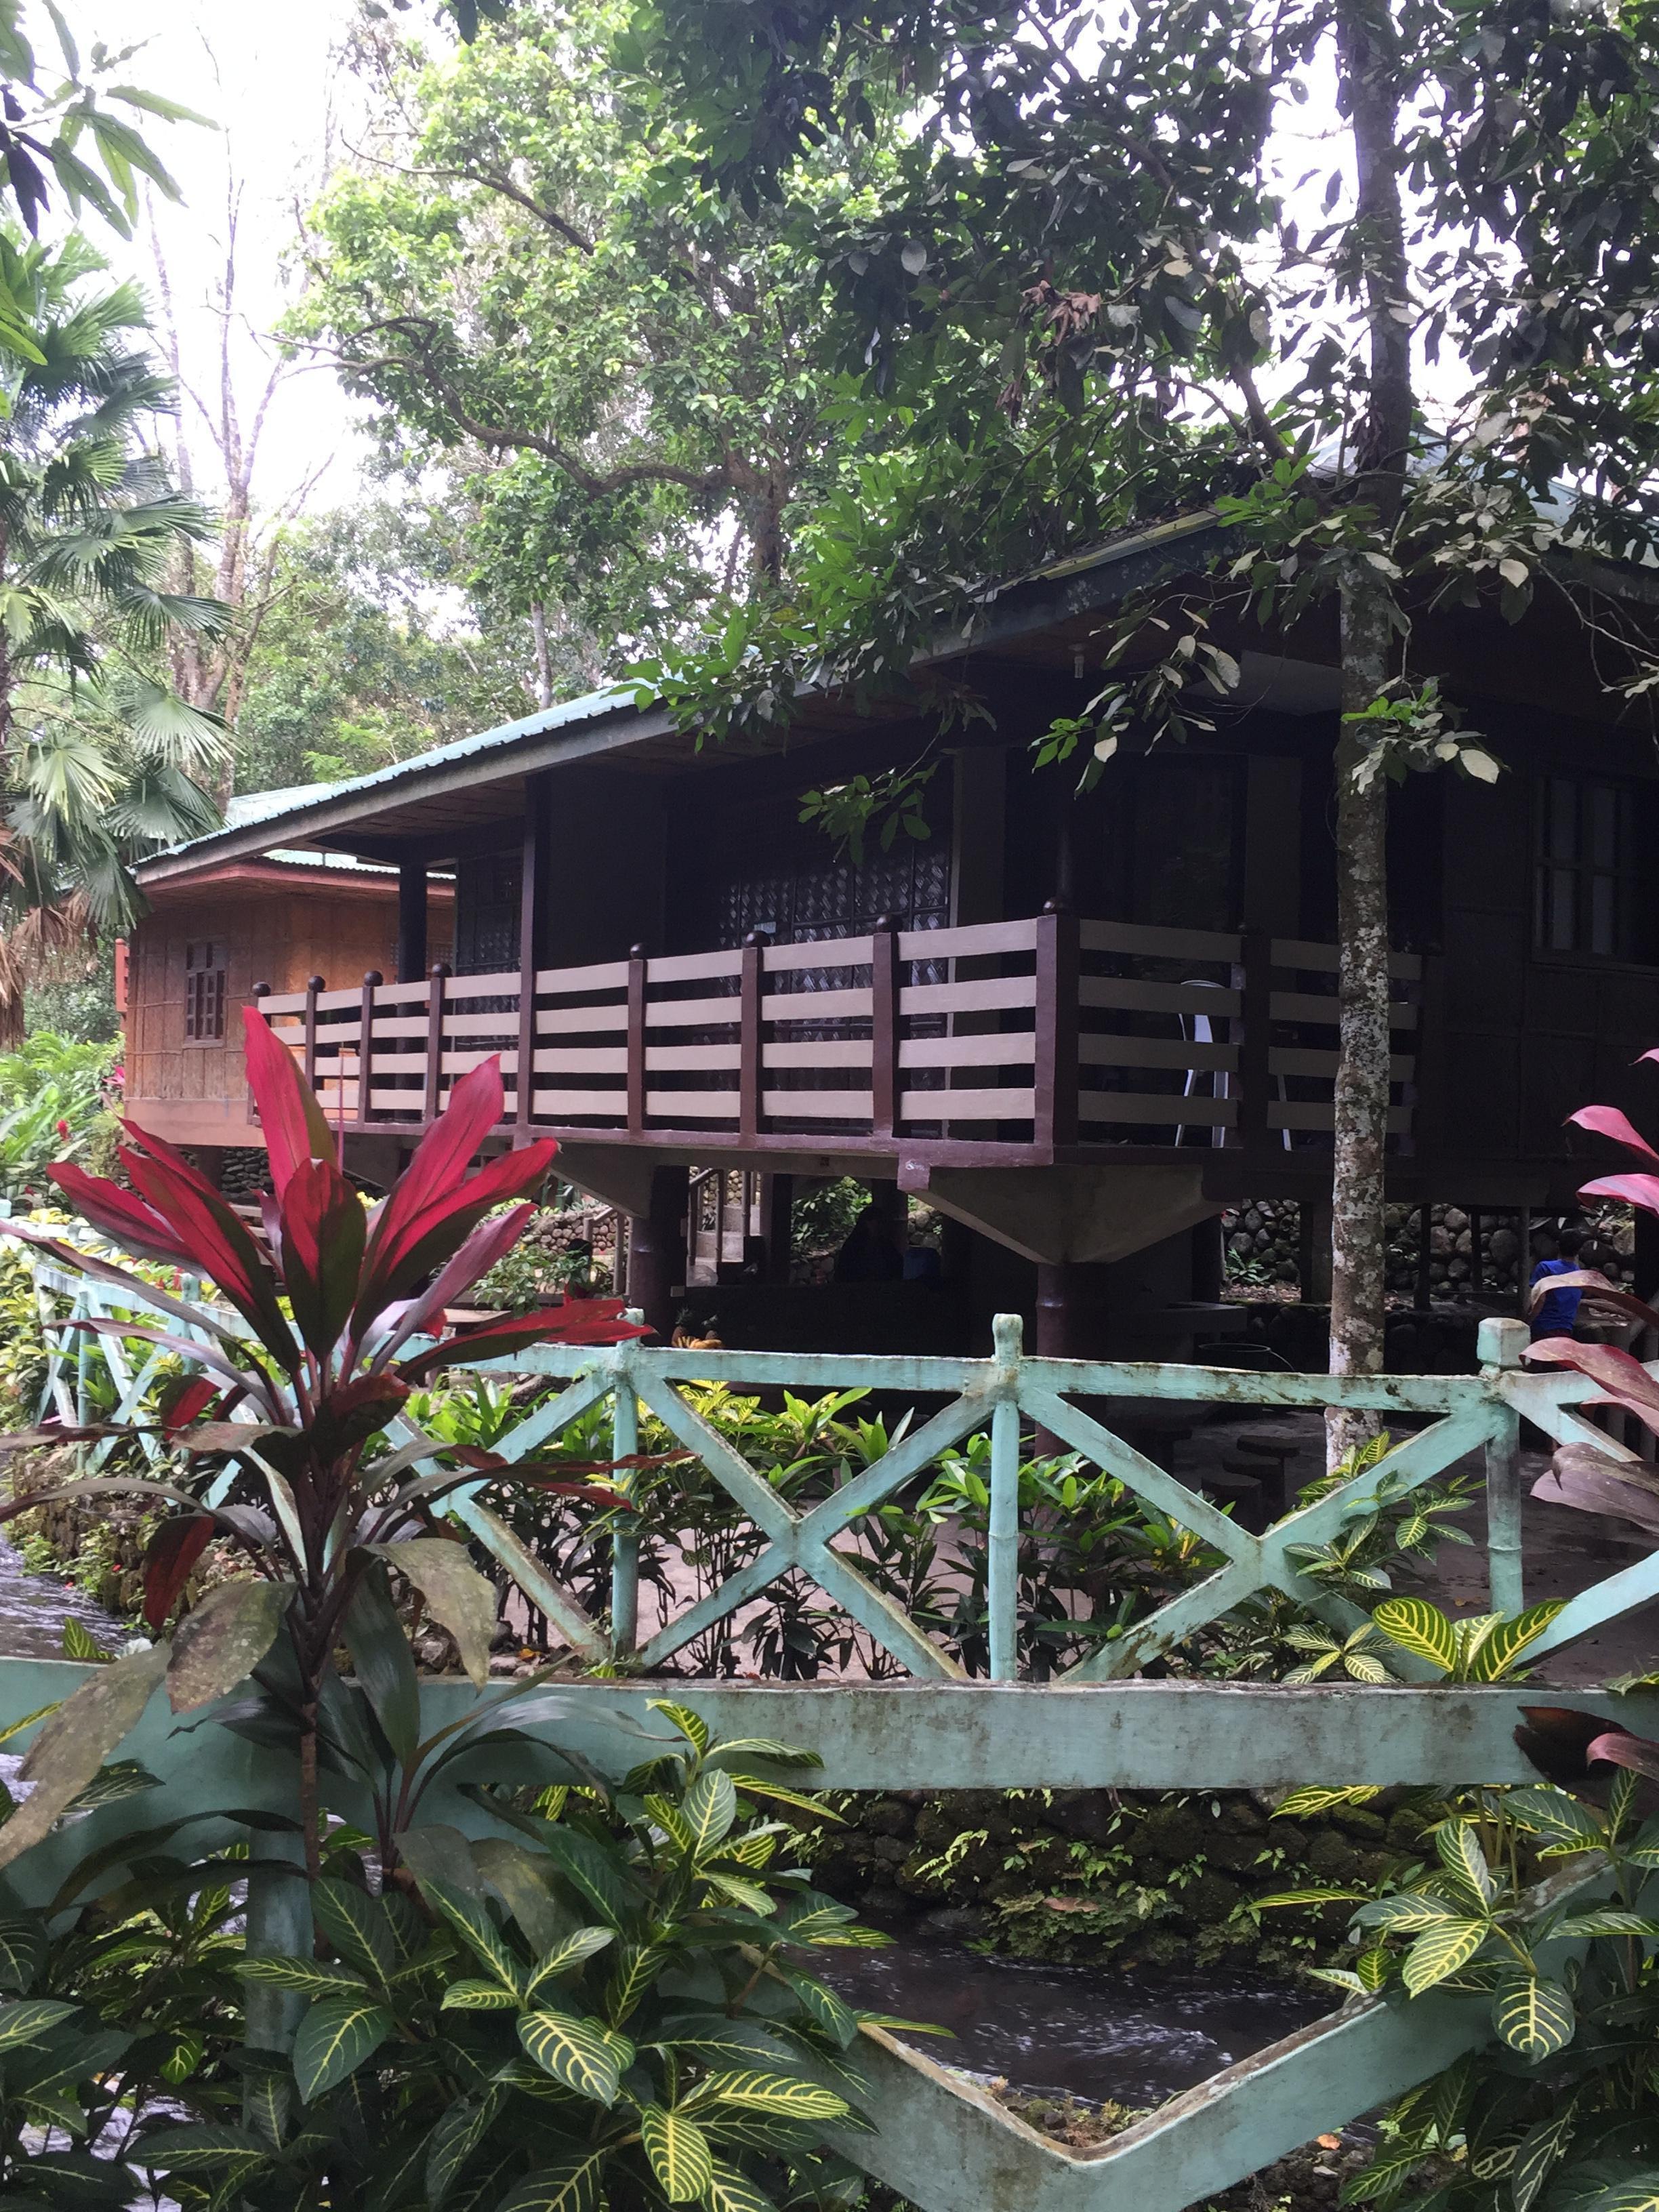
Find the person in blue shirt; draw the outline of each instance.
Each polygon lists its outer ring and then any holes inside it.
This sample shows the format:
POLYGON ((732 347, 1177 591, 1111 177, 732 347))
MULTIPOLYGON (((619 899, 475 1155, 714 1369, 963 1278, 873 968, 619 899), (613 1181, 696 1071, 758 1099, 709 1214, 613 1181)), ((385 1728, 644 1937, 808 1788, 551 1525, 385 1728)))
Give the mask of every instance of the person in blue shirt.
MULTIPOLYGON (((1583 1293, 1577 1286, 1548 1291, 1532 1314, 1531 1339, 1572 1334, 1583 1293)), ((1579 1257, 1588 1233, 1577 1228, 1564 1230, 1558 1242, 1559 1258, 1540 1260, 1534 1268, 1529 1281, 1534 1286, 1553 1276, 1577 1272, 1582 1264, 1579 1257)))

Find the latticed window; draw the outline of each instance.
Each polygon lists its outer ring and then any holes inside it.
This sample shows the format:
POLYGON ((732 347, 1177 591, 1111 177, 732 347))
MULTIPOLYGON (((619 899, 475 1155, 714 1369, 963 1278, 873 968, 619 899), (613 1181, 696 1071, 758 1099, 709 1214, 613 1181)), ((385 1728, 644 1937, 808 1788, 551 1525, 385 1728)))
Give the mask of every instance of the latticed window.
POLYGON ((1540 950, 1628 958, 1644 957, 1638 910, 1635 794, 1628 787, 1607 781, 1566 776, 1544 778, 1539 794, 1534 940, 1540 950))
POLYGON ((185 944, 185 1034, 186 1041, 197 1042, 222 1042, 224 1036, 227 984, 226 950, 222 940, 198 940, 185 944))

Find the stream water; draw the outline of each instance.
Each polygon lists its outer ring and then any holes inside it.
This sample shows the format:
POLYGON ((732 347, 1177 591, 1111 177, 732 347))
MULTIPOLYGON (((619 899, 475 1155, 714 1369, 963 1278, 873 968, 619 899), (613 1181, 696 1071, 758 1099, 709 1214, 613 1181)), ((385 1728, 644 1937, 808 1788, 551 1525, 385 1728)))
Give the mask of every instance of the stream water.
POLYGON ((67 1584, 57 1576, 32 1574, 25 1569, 21 1554, 14 1546, 0 1537, 0 1657, 48 1658, 61 1656, 64 1627, 67 1619, 75 1618, 101 1645, 111 1649, 119 1640, 119 1626, 102 1607, 73 1584, 67 1584))
POLYGON ((1330 2002, 1310 1990, 1218 1971, 1125 1972, 982 1956, 955 1944, 896 1931, 889 1948, 815 1953, 811 1970, 860 2008, 951 2029, 951 2036, 900 2035, 940 2063, 984 2077, 1000 2077, 1018 2089, 1140 2107, 1156 2105, 1307 2023, 1330 2008, 1330 2002))

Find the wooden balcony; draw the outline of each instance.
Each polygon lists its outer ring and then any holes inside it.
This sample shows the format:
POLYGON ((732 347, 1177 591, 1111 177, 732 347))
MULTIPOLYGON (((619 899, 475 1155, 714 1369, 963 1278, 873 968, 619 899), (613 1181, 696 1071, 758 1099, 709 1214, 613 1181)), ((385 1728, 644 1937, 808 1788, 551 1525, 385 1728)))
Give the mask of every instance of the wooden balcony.
MULTIPOLYGON (((650 1146, 686 1156, 890 1155, 970 1164, 1166 1158, 1177 1146, 1291 1153, 1328 1149, 1337 1040, 1335 947, 1245 933, 1160 928, 1045 913, 1031 919, 653 957, 536 971, 532 986, 518 971, 330 988, 319 978, 302 994, 256 994, 255 1003, 294 1051, 343 1134, 384 1137, 417 1133, 441 1109, 453 1081, 489 1054, 500 1054, 508 1096, 501 1135, 556 1134, 573 1142, 650 1146)), ((1394 955, 1395 1053, 1390 1128, 1397 1149, 1410 1148, 1421 964, 1416 955, 1394 955)))

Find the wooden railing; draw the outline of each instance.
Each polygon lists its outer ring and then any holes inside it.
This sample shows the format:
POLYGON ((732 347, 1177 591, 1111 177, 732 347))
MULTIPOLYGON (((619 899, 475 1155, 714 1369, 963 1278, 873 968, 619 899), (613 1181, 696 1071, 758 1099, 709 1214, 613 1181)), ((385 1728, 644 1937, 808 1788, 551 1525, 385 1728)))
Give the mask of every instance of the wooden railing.
MULTIPOLYGON (((264 1013, 299 1056, 333 1120, 349 1131, 418 1129, 441 1111, 453 1081, 489 1054, 499 1054, 508 1089, 507 1125, 737 1146, 833 1144, 836 1149, 995 1147, 1053 1157, 1082 1146, 1261 1145, 1291 1148, 1329 1139, 1336 1055, 1335 947, 1258 934, 1158 928, 1048 912, 1028 920, 781 945, 752 939, 738 950, 539 969, 527 994, 516 971, 388 984, 372 974, 356 988, 257 995, 264 1013)), ((1419 959, 1395 954, 1394 1134, 1410 1138, 1419 959)))

